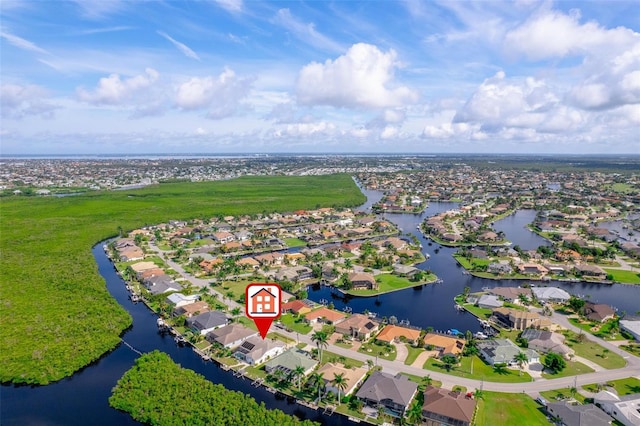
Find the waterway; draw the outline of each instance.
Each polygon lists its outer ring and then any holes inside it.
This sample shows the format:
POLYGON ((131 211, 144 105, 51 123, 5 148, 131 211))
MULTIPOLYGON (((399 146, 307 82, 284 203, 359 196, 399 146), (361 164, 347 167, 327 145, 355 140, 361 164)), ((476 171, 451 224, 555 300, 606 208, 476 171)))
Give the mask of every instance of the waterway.
MULTIPOLYGON (((451 256, 456 249, 439 246, 424 238, 417 230, 417 225, 426 217, 457 207, 456 203, 431 203, 422 214, 385 214, 386 218, 399 226, 403 232, 416 235, 429 259, 418 266, 422 269, 430 269, 444 281, 440 284, 432 284, 369 298, 345 297, 332 291, 327 287, 318 287, 309 292, 310 298, 317 301, 324 299, 331 300, 339 310, 349 305, 355 313, 368 310, 382 316, 395 316, 400 320, 408 320, 412 325, 439 330, 457 329, 479 331, 479 323, 471 314, 454 311, 453 297, 462 292, 465 286, 479 292, 483 287, 506 286, 518 286, 522 281, 497 281, 466 276, 451 256)), ((67 425, 72 424, 117 425, 138 424, 127 415, 108 407, 108 398, 117 381, 133 364, 138 355, 123 344, 115 350, 68 378, 47 386, 1 386, 0 422, 4 425, 67 425)), ((133 317, 133 326, 123 334, 123 339, 137 349, 146 352, 157 349, 169 354, 174 361, 203 375, 213 382, 250 395, 270 408, 277 408, 302 418, 310 418, 324 424, 339 425, 352 424, 345 417, 335 414, 329 417, 274 395, 261 388, 252 387, 249 381, 237 378, 210 362, 205 362, 189 348, 177 347, 172 338, 158 333, 155 316, 142 304, 135 304, 130 301, 124 283, 99 244, 92 249, 101 274, 105 279, 108 291, 133 317)), ((640 286, 619 285, 601 286, 596 284, 552 282, 547 285, 556 285, 574 294, 589 295, 591 300, 608 304, 628 312, 636 312, 640 296, 640 286)), ((508 218, 509 224, 496 223, 496 228, 502 230, 511 241, 515 241, 523 231, 524 222, 530 216, 516 213, 514 220, 508 218)), ((382 192, 363 190, 368 199, 359 209, 366 209, 381 197, 382 192)), ((521 248, 530 248, 524 240, 517 240, 521 248)))

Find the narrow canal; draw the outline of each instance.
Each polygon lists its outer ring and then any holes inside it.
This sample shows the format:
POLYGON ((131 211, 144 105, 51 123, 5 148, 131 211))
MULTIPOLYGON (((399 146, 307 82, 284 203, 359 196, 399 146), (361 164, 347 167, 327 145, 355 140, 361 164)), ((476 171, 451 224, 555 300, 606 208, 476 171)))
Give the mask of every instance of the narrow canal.
MULTIPOLYGON (((441 330, 452 328, 475 331, 479 330, 479 324, 471 314, 459 313, 453 308, 453 297, 469 286, 474 292, 486 287, 520 285, 521 281, 498 281, 476 278, 466 275, 451 256, 454 250, 431 243, 420 235, 417 226, 424 218, 455 207, 456 203, 433 203, 421 214, 387 214, 386 218, 399 226, 404 232, 416 235, 430 259, 418 266, 423 269, 431 269, 444 283, 427 285, 371 298, 345 298, 326 287, 316 288, 310 292, 310 298, 317 301, 324 299, 331 300, 339 310, 349 305, 357 313, 366 309, 381 316, 395 316, 400 320, 407 320, 413 325, 441 330)), ((138 424, 127 415, 108 407, 108 398, 117 381, 132 365, 138 355, 123 344, 115 350, 68 378, 47 386, 2 386, 1 391, 0 421, 4 425, 67 425, 71 424, 116 425, 138 424)), ((250 395, 270 408, 277 408, 302 418, 309 418, 325 424, 338 425, 352 424, 346 418, 335 414, 328 417, 274 395, 261 388, 252 387, 249 381, 237 378, 210 362, 204 362, 189 348, 177 347, 172 338, 158 334, 155 316, 142 304, 133 304, 129 299, 124 283, 99 244, 93 248, 93 254, 110 293, 133 317, 133 326, 122 335, 125 341, 143 353, 157 349, 169 354, 174 361, 203 375, 213 382, 250 395)), ((640 286, 613 285, 601 286, 593 284, 551 282, 574 294, 589 295, 591 300, 608 304, 629 312, 636 312, 640 297, 640 286)), ((495 227, 506 233, 508 238, 515 242, 519 233, 531 233, 524 227, 529 219, 529 214, 515 214, 505 229, 499 221, 495 227)), ((381 192, 363 190, 368 199, 359 209, 366 209, 381 196, 381 192)), ((522 248, 530 248, 527 244, 519 243, 522 248)))

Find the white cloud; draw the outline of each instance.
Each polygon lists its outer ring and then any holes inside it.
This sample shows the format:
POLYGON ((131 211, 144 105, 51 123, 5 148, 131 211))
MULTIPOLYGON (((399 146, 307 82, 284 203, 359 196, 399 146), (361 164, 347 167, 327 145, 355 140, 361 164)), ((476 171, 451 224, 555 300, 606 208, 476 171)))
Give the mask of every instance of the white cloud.
POLYGON ((558 11, 552 11, 544 9, 516 29, 507 33, 504 41, 507 51, 515 53, 522 53, 532 60, 555 58, 560 58, 570 55, 585 55, 598 53, 605 54, 611 51, 618 51, 625 46, 630 46, 638 42, 638 34, 629 29, 621 27, 613 29, 605 29, 595 22, 579 23, 580 13, 575 10, 569 16, 558 11))
POLYGON ((125 3, 120 0, 73 0, 81 10, 84 17, 92 19, 101 19, 107 16, 121 11, 125 7, 125 3))
POLYGON ((26 116, 40 116, 46 118, 52 118, 54 111, 60 107, 52 104, 48 100, 48 92, 45 88, 34 85, 4 84, 0 86, 0 116, 7 118, 21 119, 26 116))
POLYGON ((150 87, 158 80, 159 74, 157 71, 151 68, 147 68, 144 75, 139 75, 126 79, 122 80, 119 74, 112 74, 108 77, 101 78, 95 90, 89 91, 81 87, 77 89, 77 95, 80 100, 95 105, 117 105, 129 102, 133 98, 139 93, 150 87))
POLYGON ((167 34, 161 31, 157 31, 157 33, 172 43, 179 50, 186 56, 193 59, 200 60, 200 58, 195 51, 194 51, 186 45, 174 39, 167 34))
POLYGON ((381 133, 380 136, 381 139, 389 139, 394 138, 398 136, 400 132, 399 128, 394 126, 386 126, 381 133))
POLYGON ((230 12, 241 12, 243 9, 243 0, 214 0, 219 6, 226 10, 230 12))
POLYGON ((0 36, 6 40, 12 45, 21 49, 38 53, 45 54, 50 54, 46 50, 41 48, 34 43, 30 41, 25 39, 9 33, 5 31, 0 32, 0 36))
POLYGON ((600 71, 594 73, 579 84, 573 87, 568 95, 569 102, 580 108, 598 110, 617 108, 623 105, 640 104, 640 40, 635 46, 609 61, 601 61, 600 71))
POLYGON ((292 15, 289 9, 279 9, 275 18, 275 22, 283 27, 292 33, 298 38, 304 42, 316 48, 335 52, 339 52, 344 50, 343 46, 317 31, 313 23, 306 23, 302 22, 292 15))
POLYGON ((178 107, 184 110, 191 110, 208 109, 207 117, 214 119, 218 119, 230 116, 235 112, 251 88, 252 81, 247 78, 240 78, 235 74, 233 70, 226 68, 219 76, 197 77, 193 77, 179 86, 176 93, 175 102, 178 107))
MULTIPOLYGON (((556 114, 561 101, 555 94, 543 81, 530 78, 522 80, 506 78, 505 73, 501 71, 494 76, 484 81, 463 107, 458 112, 452 121, 462 123, 480 124, 485 131, 496 132, 504 128, 537 128, 556 114)), ((574 124, 573 120, 567 123, 567 128, 574 124)))
POLYGON ((339 57, 335 60, 328 60, 323 64, 314 62, 305 66, 300 72, 297 84, 297 98, 300 103, 310 105, 329 105, 337 107, 392 107, 410 104, 417 100, 417 94, 408 87, 394 84, 394 69, 398 67, 395 51, 382 52, 375 46, 363 43, 352 45, 345 55, 339 57))

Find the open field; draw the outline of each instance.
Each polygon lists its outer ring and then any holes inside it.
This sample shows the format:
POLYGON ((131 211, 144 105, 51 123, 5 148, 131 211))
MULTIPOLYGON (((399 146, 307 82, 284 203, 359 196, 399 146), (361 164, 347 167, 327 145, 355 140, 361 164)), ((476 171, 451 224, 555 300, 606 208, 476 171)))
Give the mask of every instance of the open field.
POLYGON ((551 374, 547 372, 543 372, 542 376, 547 379, 553 379, 563 377, 574 376, 593 372, 594 370, 588 366, 582 363, 575 361, 568 361, 566 367, 561 371, 555 374, 551 374))
POLYGON ((372 296, 403 289, 418 286, 432 282, 436 280, 436 276, 432 274, 426 274, 424 279, 419 282, 410 281, 409 279, 390 274, 380 274, 376 276, 376 280, 379 281, 379 285, 378 289, 373 289, 353 290, 345 291, 345 293, 356 296, 372 296))
POLYGON ((476 412, 474 426, 481 426, 506 425, 520 425, 525 418, 527 426, 548 426, 549 424, 539 405, 531 398, 525 394, 512 394, 483 391, 483 398, 478 401, 478 405, 476 412))
MULTIPOLYGON (((528 373, 524 372, 520 376, 519 371, 508 369, 502 374, 494 371, 493 367, 489 365, 476 355, 468 357, 462 357, 459 365, 451 369, 448 373, 455 376, 479 380, 510 383, 531 382, 532 378, 528 373), (471 373, 471 365, 473 361, 473 373, 471 373)), ((425 363, 424 368, 428 370, 440 372, 446 372, 446 370, 440 361, 430 357, 425 363)))
MULTIPOLYGON (((633 377, 628 378, 610 381, 605 384, 614 388, 617 394, 621 396, 631 394, 640 393, 640 379, 633 377)), ((596 393, 598 390, 598 384, 594 383, 595 384, 584 385, 583 388, 588 391, 596 393)), ((606 387, 602 388, 606 390, 606 387)))
POLYGON ((612 280, 615 282, 633 284, 640 284, 640 274, 634 271, 618 269, 608 268, 604 268, 607 273, 613 276, 612 280))
POLYGON ((246 177, 234 180, 202 183, 174 183, 151 186, 144 189, 93 193, 65 198, 45 197, 1 198, 2 219, 0 226, 0 275, 4 280, 0 288, 3 322, 0 332, 0 382, 45 384, 63 378, 94 361, 118 344, 120 333, 132 323, 130 317, 109 294, 91 253, 93 245, 120 232, 174 219, 209 218, 216 215, 234 215, 360 204, 365 199, 349 175, 301 177, 246 177))
POLYGON ((567 330, 561 331, 566 337, 565 343, 570 347, 575 350, 576 355, 583 357, 607 369, 614 369, 623 367, 626 365, 626 361, 620 355, 606 350, 601 346, 596 343, 587 340, 581 343, 579 341, 577 333, 567 330))
POLYGON ((555 402, 562 401, 573 398, 574 399, 582 404, 585 402, 585 397, 576 391, 572 397, 570 388, 559 389, 540 392, 540 395, 545 398, 549 402, 555 402))

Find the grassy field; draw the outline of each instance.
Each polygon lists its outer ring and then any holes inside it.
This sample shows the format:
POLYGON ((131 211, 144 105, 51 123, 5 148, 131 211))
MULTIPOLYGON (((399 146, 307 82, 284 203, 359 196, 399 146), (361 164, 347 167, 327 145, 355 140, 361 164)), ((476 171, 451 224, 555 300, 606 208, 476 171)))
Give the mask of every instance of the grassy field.
MULTIPOLYGON (((477 356, 461 357, 460 365, 450 370, 448 374, 460 377, 495 382, 515 383, 526 382, 531 382, 532 378, 528 373, 524 372, 520 376, 518 371, 509 369, 503 374, 496 373, 492 366, 485 363, 482 359, 477 356), (471 365, 473 359, 473 374, 471 374, 471 365)), ((425 363, 424 368, 432 371, 443 372, 447 372, 441 362, 430 357, 425 363)))
POLYGON ((313 329, 310 325, 304 322, 300 321, 296 321, 296 318, 291 314, 282 314, 279 320, 288 328, 292 330, 301 334, 305 334, 309 333, 313 329))
POLYGON ((542 376, 547 379, 553 379, 563 377, 574 376, 593 372, 594 370, 586 365, 576 361, 568 361, 566 367, 562 371, 555 374, 551 374, 546 372, 542 372, 542 376))
POLYGON ((408 353, 407 357, 404 361, 405 365, 411 365, 416 359, 419 355, 420 353, 424 352, 424 348, 417 348, 409 344, 406 344, 407 350, 408 348, 408 353))
POLYGON ((376 276, 376 280, 379 281, 379 285, 378 289, 364 290, 354 290, 344 291, 348 294, 358 296, 372 296, 403 289, 413 287, 432 282, 436 280, 436 276, 432 274, 427 275, 423 281, 417 282, 410 281, 409 279, 390 274, 381 274, 376 276))
POLYGON ((616 322, 615 320, 610 320, 604 323, 598 323, 590 321, 586 321, 575 317, 570 317, 569 320, 572 324, 588 333, 590 333, 604 340, 622 340, 624 339, 615 326, 616 322), (593 328, 597 326, 597 330, 593 328))
MULTIPOLYGON (((540 392, 540 395, 545 398, 548 402, 552 402, 563 401, 571 398, 571 390, 568 388, 560 389, 540 392)), ((581 403, 585 403, 585 397, 576 391, 573 397, 576 400, 581 403)))
POLYGON ((607 369, 612 369, 621 368, 626 365, 626 361, 618 354, 611 352, 605 352, 603 347, 593 342, 587 340, 587 341, 580 343, 577 338, 577 334, 568 330, 561 331, 566 337, 565 343, 575 351, 578 356, 585 358, 607 369))
POLYGON ((476 412, 474 426, 508 425, 546 426, 550 425, 539 406, 532 398, 524 394, 514 394, 483 391, 483 398, 478 401, 478 406, 476 412), (526 423, 522 422, 526 419, 526 423))
POLYGON ((298 238, 285 238, 284 240, 285 244, 289 247, 297 247, 306 246, 306 242, 298 238))
POLYGON ((118 344, 120 333, 131 324, 131 318, 109 294, 91 253, 94 244, 125 231, 174 219, 209 218, 215 215, 233 215, 315 208, 321 206, 357 205, 365 200, 349 175, 301 177, 248 177, 220 182, 160 184, 137 190, 97 192, 71 197, 13 197, 0 199, 2 218, 0 222, 0 274, 3 278, 0 294, 3 321, 0 330, 0 382, 45 384, 68 376, 97 359, 118 344))
MULTIPOLYGON (((633 377, 622 379, 612 381, 608 381, 606 384, 611 387, 613 387, 620 396, 629 394, 640 393, 640 379, 633 377)), ((598 391, 597 384, 592 384, 586 385, 582 387, 586 390, 594 393, 598 391)))
POLYGON ((605 271, 613 276, 613 281, 621 283, 636 284, 640 284, 640 274, 634 271, 617 269, 608 268, 604 268, 605 271))
POLYGON ((392 344, 389 349, 385 344, 371 343, 364 343, 358 350, 358 352, 372 356, 376 356, 380 359, 383 359, 391 361, 395 360, 397 353, 396 349, 392 344))

